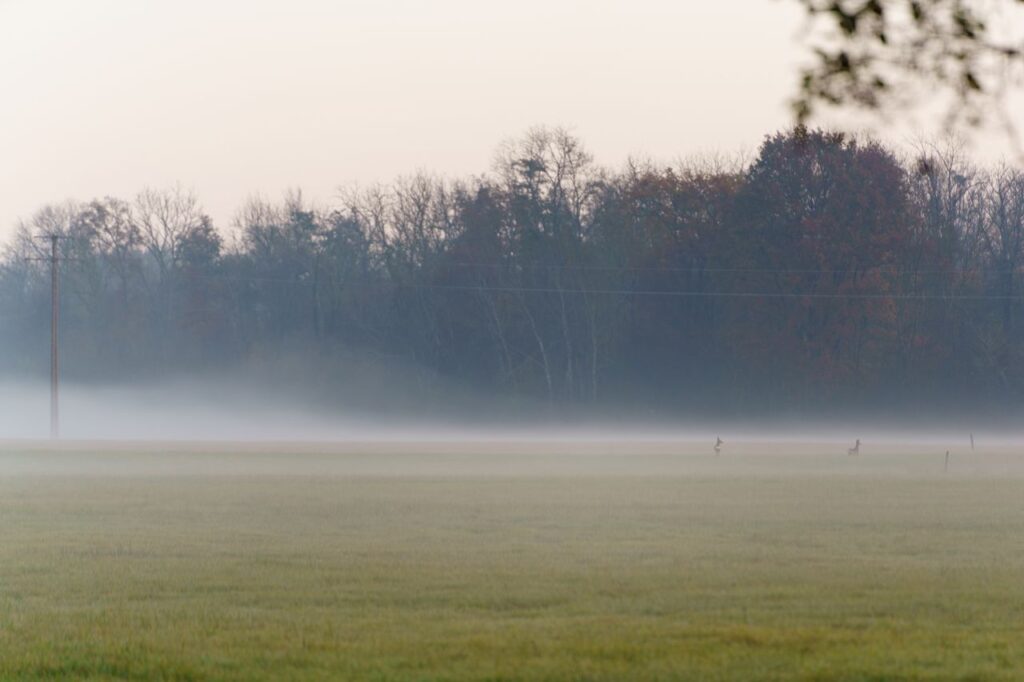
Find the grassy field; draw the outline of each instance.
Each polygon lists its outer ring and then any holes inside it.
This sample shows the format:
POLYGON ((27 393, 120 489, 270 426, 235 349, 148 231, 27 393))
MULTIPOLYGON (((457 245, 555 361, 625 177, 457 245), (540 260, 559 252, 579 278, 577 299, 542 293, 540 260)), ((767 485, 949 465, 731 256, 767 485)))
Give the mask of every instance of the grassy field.
POLYGON ((993 466, 961 465, 947 476, 933 456, 873 454, 861 459, 751 452, 731 459, 692 454, 524 456, 522 469, 507 467, 508 452, 487 454, 484 447, 446 459, 444 454, 256 453, 216 456, 199 453, 8 453, 0 455, 0 679, 653 680, 1024 680, 1024 480, 993 466))

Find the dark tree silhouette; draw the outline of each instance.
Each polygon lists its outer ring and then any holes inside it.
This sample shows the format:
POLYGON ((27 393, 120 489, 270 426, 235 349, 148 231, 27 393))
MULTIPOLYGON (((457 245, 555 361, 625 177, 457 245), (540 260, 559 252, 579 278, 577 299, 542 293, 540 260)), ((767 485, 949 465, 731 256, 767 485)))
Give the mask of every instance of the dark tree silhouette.
POLYGON ((1014 168, 973 168, 955 148, 928 146, 905 158, 871 140, 801 127, 767 137, 749 165, 698 163, 669 168, 635 163, 616 173, 598 166, 578 139, 561 130, 538 129, 502 147, 493 173, 460 182, 419 174, 364 191, 342 191, 338 206, 319 209, 292 191, 280 203, 254 198, 239 210, 233 232, 222 237, 194 198, 179 189, 147 190, 132 202, 109 198, 44 207, 20 228, 0 259, 0 371, 45 375, 49 282, 34 233, 58 231, 65 254, 65 370, 70 378, 138 379, 288 358, 318 377, 345 376, 332 361, 414 369, 423 386, 429 377, 538 405, 757 411, 862 404, 882 407, 906 400, 929 406, 947 397, 975 406, 1024 402, 1024 369, 1021 276, 1024 265, 1024 181, 1014 168))
POLYGON ((994 0, 986 3, 969 0, 797 0, 806 10, 812 22, 814 62, 800 72, 800 91, 793 104, 799 121, 806 121, 823 105, 839 105, 876 110, 902 105, 939 94, 947 96, 947 123, 1000 123, 1014 136, 1013 126, 1003 105, 1007 90, 1019 80, 1024 62, 1023 3, 1019 0, 994 0))

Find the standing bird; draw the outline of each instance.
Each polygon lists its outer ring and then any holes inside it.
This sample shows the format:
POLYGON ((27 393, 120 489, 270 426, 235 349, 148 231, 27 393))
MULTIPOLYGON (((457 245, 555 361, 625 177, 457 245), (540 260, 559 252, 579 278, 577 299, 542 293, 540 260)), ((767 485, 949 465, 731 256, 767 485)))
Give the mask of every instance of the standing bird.
POLYGON ((717 437, 715 447, 714 445, 714 450, 717 456, 720 453, 723 443, 722 439, 719 437, 717 437))
POLYGON ((857 439, 853 448, 848 448, 848 456, 854 456, 859 455, 859 450, 861 442, 857 439))

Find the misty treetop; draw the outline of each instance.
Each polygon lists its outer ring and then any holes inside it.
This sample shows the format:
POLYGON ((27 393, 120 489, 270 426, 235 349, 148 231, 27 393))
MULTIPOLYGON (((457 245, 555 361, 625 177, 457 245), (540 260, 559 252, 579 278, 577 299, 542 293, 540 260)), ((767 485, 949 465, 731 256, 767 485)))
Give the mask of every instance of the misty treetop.
POLYGON ((232 230, 218 231, 193 195, 179 188, 44 207, 18 229, 0 264, 0 344, 7 373, 42 373, 48 363, 49 277, 38 233, 58 232, 63 255, 64 368, 71 377, 129 379, 225 367, 295 349, 318 364, 343 354, 404 364, 463 385, 557 405, 589 403, 721 407, 736 409, 894 400, 1020 401, 1023 371, 1020 280, 1024 252, 1024 173, 1012 167, 976 169, 955 149, 933 145, 906 159, 875 141, 801 128, 767 137, 750 164, 703 162, 672 168, 636 162, 617 172, 598 166, 579 140, 562 130, 538 129, 501 147, 491 174, 455 182, 421 174, 369 189, 346 191, 333 209, 314 208, 294 192, 278 204, 255 198, 242 206, 232 230))

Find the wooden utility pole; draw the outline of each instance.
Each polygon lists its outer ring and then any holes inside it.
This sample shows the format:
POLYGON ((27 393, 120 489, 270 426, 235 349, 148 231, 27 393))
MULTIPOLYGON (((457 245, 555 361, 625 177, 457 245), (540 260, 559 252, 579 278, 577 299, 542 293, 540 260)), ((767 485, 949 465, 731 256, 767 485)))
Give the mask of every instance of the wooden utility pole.
POLYGON ((53 440, 59 438, 59 357, 58 344, 60 303, 59 286, 59 262, 58 243, 59 235, 52 233, 49 237, 51 244, 50 264, 51 272, 51 386, 50 423, 50 435, 53 440))
POLYGON ((59 417, 59 331, 60 295, 59 264, 62 259, 59 253, 59 241, 63 236, 54 232, 37 237, 50 241, 50 252, 48 256, 28 259, 36 261, 49 261, 51 273, 51 351, 50 355, 51 369, 50 423, 50 439, 58 439, 60 434, 59 417))

